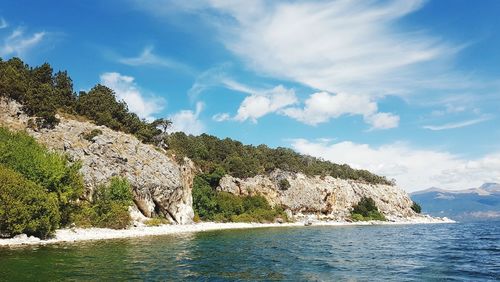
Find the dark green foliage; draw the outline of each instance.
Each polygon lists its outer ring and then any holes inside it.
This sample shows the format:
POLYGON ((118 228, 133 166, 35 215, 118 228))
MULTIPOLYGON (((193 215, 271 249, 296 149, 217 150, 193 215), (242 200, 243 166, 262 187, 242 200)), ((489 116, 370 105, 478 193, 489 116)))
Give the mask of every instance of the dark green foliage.
POLYGON ((15 133, 0 127, 0 164, 14 170, 23 175, 23 177, 35 183, 40 186, 49 193, 54 193, 57 198, 61 214, 62 225, 68 224, 69 215, 75 200, 79 198, 83 192, 84 187, 82 178, 78 171, 80 167, 80 163, 70 164, 65 156, 54 152, 50 152, 25 133, 15 133))
POLYGON ((278 186, 280 190, 287 190, 291 187, 289 181, 286 179, 282 179, 278 182, 278 186))
POLYGON ((73 83, 66 71, 60 71, 54 74, 51 66, 47 62, 37 67, 31 68, 16 57, 6 61, 0 60, 0 96, 16 100, 22 104, 25 112, 30 115, 36 117, 36 121, 32 126, 40 128, 53 128, 59 121, 55 116, 57 112, 61 110, 68 113, 82 115, 100 125, 104 125, 113 129, 133 134, 141 140, 148 143, 161 143, 162 134, 171 125, 171 121, 163 118, 151 123, 140 119, 136 114, 129 112, 127 105, 122 101, 117 100, 114 91, 104 86, 98 84, 87 93, 82 91, 77 96, 73 90, 73 83))
POLYGON ((216 212, 217 207, 217 203, 215 199, 216 193, 205 179, 199 176, 194 177, 192 193, 193 201, 193 208, 197 215, 202 219, 211 219, 216 212))
POLYGON ((290 149, 284 148, 272 149, 264 145, 254 146, 248 145, 244 145, 240 142, 232 140, 228 138, 222 140, 216 137, 205 134, 198 136, 187 135, 183 133, 179 132, 170 135, 167 140, 169 148, 179 157, 186 156, 190 158, 205 172, 210 172, 217 168, 222 168, 228 174, 241 178, 254 176, 258 174, 268 173, 276 169, 280 169, 293 172, 302 172, 308 175, 328 175, 345 179, 353 179, 373 183, 391 184, 388 180, 383 177, 373 174, 365 170, 357 170, 353 169, 347 165, 340 165, 309 156, 302 155, 290 149))
POLYGON ((98 129, 94 129, 89 132, 81 134, 83 138, 88 141, 92 141, 94 137, 98 136, 102 134, 102 131, 98 129))
POLYGON ((353 208, 351 212, 351 216, 354 221, 380 220, 384 221, 386 220, 383 214, 379 212, 374 200, 368 197, 363 197, 353 208))
POLYGON ((93 194, 93 198, 91 202, 81 202, 72 214, 71 221, 76 225, 80 227, 96 227, 118 229, 122 229, 129 226, 131 219, 128 208, 132 203, 132 195, 131 188, 127 180, 117 177, 113 177, 108 185, 100 185, 93 194))
POLYGON ((127 208, 132 204, 132 194, 130 185, 127 180, 113 176, 110 181, 109 185, 103 186, 105 185, 100 186, 93 195, 92 208, 95 213, 95 218, 92 219, 92 225, 99 227, 118 229, 126 228, 130 223, 131 219, 127 208))
POLYGON ((413 202, 412 207, 411 205, 411 209, 415 212, 420 214, 422 210, 420 205, 416 202, 413 202))
POLYGON ((0 165, 0 235, 11 237, 23 233, 41 238, 45 238, 53 233, 58 226, 60 221, 60 214, 58 208, 58 201, 55 193, 48 193, 39 185, 31 181, 24 178, 23 175, 13 170, 0 165))
POLYGON ((193 207, 197 216, 203 220, 209 220, 225 222, 229 221, 242 222, 272 222, 278 217, 286 220, 286 216, 283 210, 279 208, 272 208, 263 196, 251 196, 239 197, 230 193, 217 191, 210 184, 206 179, 212 179, 213 173, 210 175, 195 176, 193 187, 193 207))

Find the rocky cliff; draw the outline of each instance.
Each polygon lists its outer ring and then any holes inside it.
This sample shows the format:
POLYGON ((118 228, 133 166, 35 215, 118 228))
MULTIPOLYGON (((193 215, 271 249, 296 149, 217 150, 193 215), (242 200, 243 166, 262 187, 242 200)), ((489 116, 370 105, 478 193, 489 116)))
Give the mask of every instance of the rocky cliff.
POLYGON ((235 178, 227 175, 221 179, 218 190, 229 192, 236 195, 262 195, 273 205, 282 205, 288 213, 297 219, 314 216, 318 219, 345 220, 349 217, 352 206, 358 203, 362 197, 369 197, 373 198, 381 212, 391 221, 402 221, 414 217, 420 217, 411 208, 412 202, 407 193, 396 186, 368 184, 357 181, 334 178, 329 176, 323 177, 318 176, 310 177, 300 173, 293 173, 276 170, 268 176, 261 175, 245 179, 235 178), (284 185, 287 181, 290 185, 284 185))
POLYGON ((131 135, 115 131, 103 126, 97 126, 90 122, 61 117, 61 122, 53 129, 31 130, 28 126, 30 118, 23 113, 20 104, 10 101, 0 100, 0 125, 15 130, 25 130, 41 143, 52 149, 66 153, 74 161, 79 161, 83 164, 81 169, 87 189, 86 196, 90 197, 93 191, 98 185, 106 183, 112 176, 121 176, 127 178, 133 188, 134 200, 137 208, 144 216, 149 217, 162 214, 173 223, 184 224, 192 222, 194 214, 192 207, 192 198, 191 193, 194 174, 194 165, 189 159, 185 159, 179 164, 155 147, 141 143, 138 139, 131 135))

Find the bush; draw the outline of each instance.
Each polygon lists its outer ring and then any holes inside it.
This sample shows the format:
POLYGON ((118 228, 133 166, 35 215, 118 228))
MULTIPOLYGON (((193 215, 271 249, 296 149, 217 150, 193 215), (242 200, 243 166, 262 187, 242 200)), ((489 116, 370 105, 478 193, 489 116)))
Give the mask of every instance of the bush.
POLYGON ((412 210, 417 213, 420 214, 422 210, 420 205, 418 203, 414 202, 413 203, 411 207, 412 210))
POLYGON ((98 187, 93 196, 92 207, 95 213, 94 218, 91 218, 92 225, 99 227, 117 229, 122 229, 129 226, 131 219, 128 209, 132 202, 132 195, 131 188, 127 180, 117 177, 113 177, 110 181, 109 185, 102 185, 98 187))
POLYGON ((148 219, 145 223, 146 226, 150 226, 150 227, 154 226, 158 226, 166 224, 169 224, 169 221, 167 219, 159 217, 153 217, 155 218, 148 219))
POLYGON ((215 191, 215 188, 210 186, 209 182, 205 179, 212 179, 211 176, 202 175, 195 177, 193 188, 193 207, 195 211, 195 217, 200 220, 210 220, 220 222, 226 222, 230 221, 239 222, 272 222, 278 217, 287 220, 286 214, 280 207, 272 208, 264 197, 259 195, 255 196, 248 196, 240 197, 227 192, 223 192, 215 191))
POLYGON ((94 129, 89 132, 85 133, 82 134, 83 139, 84 139, 91 142, 93 139, 93 138, 102 134, 102 131, 98 129, 94 129))
POLYGON ((48 151, 45 147, 39 144, 31 137, 25 133, 15 133, 0 127, 0 164, 18 172, 25 178, 37 184, 50 193, 56 194, 61 214, 61 220, 63 225, 67 224, 69 220, 69 213, 75 201, 82 195, 84 188, 82 176, 79 173, 80 163, 70 164, 66 156, 53 152, 48 151))
POLYGON ((379 211, 373 199, 368 197, 363 197, 353 208, 351 212, 351 219, 355 221, 364 221, 375 220, 386 221, 385 216, 381 213, 379 211))
POLYGON ((58 226, 60 219, 57 198, 54 193, 48 193, 40 186, 33 182, 26 179, 19 173, 0 165, 0 235, 13 236, 24 233, 29 236, 32 235, 41 238, 45 238, 51 235, 58 226))
POLYGON ((281 179, 278 183, 278 185, 279 189, 285 191, 283 190, 288 190, 291 186, 288 180, 286 179, 281 179))

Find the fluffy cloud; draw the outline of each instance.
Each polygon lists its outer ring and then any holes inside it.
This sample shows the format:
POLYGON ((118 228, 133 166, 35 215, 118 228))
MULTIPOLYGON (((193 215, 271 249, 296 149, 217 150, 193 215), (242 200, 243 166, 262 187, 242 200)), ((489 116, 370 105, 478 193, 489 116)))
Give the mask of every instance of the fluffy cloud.
POLYGON ((101 74, 100 79, 102 84, 114 90, 119 100, 123 100, 127 103, 129 110, 135 113, 140 117, 149 120, 153 120, 156 113, 160 112, 163 108, 164 100, 157 97, 144 95, 139 89, 134 81, 133 77, 122 75, 116 72, 108 72, 101 74))
POLYGON ((204 107, 203 103, 199 102, 196 105, 196 111, 188 110, 182 110, 175 114, 170 116, 169 118, 172 122, 172 126, 169 130, 169 132, 184 132, 188 134, 198 135, 205 132, 205 127, 203 123, 199 118, 200 113, 202 112, 204 107))
POLYGON ((379 112, 381 113, 376 113, 371 115, 365 116, 364 120, 372 126, 371 128, 372 130, 377 129, 387 129, 394 128, 398 127, 400 118, 396 115, 389 113, 379 112))
POLYGON ((329 143, 322 141, 311 141, 303 139, 297 139, 292 142, 292 147, 299 152, 326 159, 338 163, 346 163, 356 168, 366 169, 389 178, 395 178, 400 186, 408 191, 413 191, 434 186, 443 188, 458 189, 476 187, 485 182, 500 182, 500 152, 491 154, 478 159, 470 160, 445 152, 430 150, 415 149, 404 143, 396 143, 375 147, 365 144, 357 144, 349 141, 334 143, 329 143))
MULTIPOLYGON (((32 34, 27 35, 22 28, 17 28, 12 31, 10 35, 6 37, 3 41, 3 45, 0 46, 0 56, 23 56, 30 50, 40 43, 46 36, 46 32, 39 32, 32 34)), ((5 28, 8 25, 4 22, 0 24, 5 28)))
POLYGON ((286 107, 298 103, 293 89, 287 89, 280 85, 263 93, 256 93, 246 97, 241 104, 234 119, 238 121, 244 121, 249 120, 253 122, 257 122, 257 120, 267 114, 279 111, 286 107))
POLYGON ((332 94, 325 92, 319 92, 311 95, 305 102, 303 108, 288 108, 283 111, 284 114, 306 124, 315 125, 329 121, 332 118, 336 118, 348 114, 355 114, 364 116, 365 122, 371 124, 373 129, 385 129, 397 127, 399 123, 399 117, 389 113, 377 113, 377 104, 371 100, 368 96, 348 95, 344 93, 332 94))

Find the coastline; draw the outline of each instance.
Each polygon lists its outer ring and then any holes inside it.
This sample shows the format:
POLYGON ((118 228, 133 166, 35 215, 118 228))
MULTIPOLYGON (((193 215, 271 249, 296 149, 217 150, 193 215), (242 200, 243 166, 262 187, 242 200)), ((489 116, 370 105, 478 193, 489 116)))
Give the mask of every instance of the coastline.
POLYGON ((224 223, 206 222, 181 225, 163 225, 152 227, 144 226, 118 230, 101 228, 75 228, 61 229, 57 230, 54 237, 50 239, 44 240, 31 236, 29 237, 24 234, 18 235, 12 238, 4 239, 0 239, 0 247, 8 247, 38 245, 44 245, 62 243, 70 243, 88 241, 131 238, 139 237, 167 235, 221 230, 263 228, 286 227, 334 226, 359 226, 384 225, 432 224, 453 223, 456 221, 446 218, 416 217, 414 218, 409 218, 403 221, 383 221, 352 222, 340 221, 309 221, 310 225, 305 222, 281 223, 224 223))

